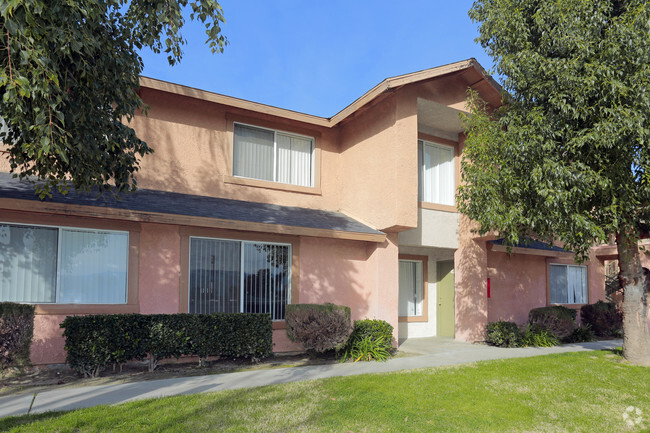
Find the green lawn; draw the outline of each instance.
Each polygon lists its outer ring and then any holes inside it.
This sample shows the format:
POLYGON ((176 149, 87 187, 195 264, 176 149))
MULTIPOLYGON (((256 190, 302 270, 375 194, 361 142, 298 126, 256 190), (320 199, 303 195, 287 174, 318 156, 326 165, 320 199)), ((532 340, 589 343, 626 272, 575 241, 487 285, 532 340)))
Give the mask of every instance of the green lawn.
POLYGON ((95 432, 99 431, 130 432, 148 431, 155 432, 355 432, 601 432, 650 431, 650 368, 634 367, 622 363, 620 357, 610 352, 583 352, 519 359, 484 362, 458 367, 415 370, 406 372, 337 378, 233 391, 142 401, 114 407, 101 407, 69 412, 0 419, 0 430, 32 432, 95 432), (622 416, 630 405, 642 411, 643 424, 632 427, 627 426, 622 416))

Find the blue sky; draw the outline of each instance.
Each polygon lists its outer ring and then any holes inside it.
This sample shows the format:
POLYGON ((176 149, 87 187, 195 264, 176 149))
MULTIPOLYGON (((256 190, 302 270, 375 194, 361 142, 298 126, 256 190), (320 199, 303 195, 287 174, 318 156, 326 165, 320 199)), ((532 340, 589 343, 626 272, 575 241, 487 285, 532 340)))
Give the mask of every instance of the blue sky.
POLYGON ((493 66, 491 61, 474 39, 477 35, 477 26, 466 16, 473 0, 405 0, 400 2, 357 0, 317 2, 301 0, 221 0, 226 22, 222 30, 230 42, 223 54, 212 54, 204 41, 203 26, 188 20, 182 32, 188 41, 181 64, 170 68, 164 54, 142 53, 145 66, 143 75, 231 96, 324 117, 332 116, 385 78, 429 68, 474 57, 488 70, 493 66))

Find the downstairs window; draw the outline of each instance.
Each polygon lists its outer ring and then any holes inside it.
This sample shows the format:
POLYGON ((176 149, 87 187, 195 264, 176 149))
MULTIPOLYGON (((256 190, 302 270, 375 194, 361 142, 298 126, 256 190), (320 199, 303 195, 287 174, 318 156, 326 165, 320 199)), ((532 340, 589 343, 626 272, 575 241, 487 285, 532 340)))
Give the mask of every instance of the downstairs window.
POLYGON ((0 223, 0 301, 32 303, 85 304, 125 304, 127 300, 127 281, 129 237, 127 232, 108 231, 71 228, 7 224, 0 223))
POLYGON ((587 266, 570 265, 550 264, 550 302, 553 304, 584 304, 588 303, 587 266))
POLYGON ((189 297, 189 313, 237 312, 258 313, 270 313, 272 320, 284 320, 285 306, 289 302, 291 258, 291 245, 207 238, 191 237, 190 242, 189 297))

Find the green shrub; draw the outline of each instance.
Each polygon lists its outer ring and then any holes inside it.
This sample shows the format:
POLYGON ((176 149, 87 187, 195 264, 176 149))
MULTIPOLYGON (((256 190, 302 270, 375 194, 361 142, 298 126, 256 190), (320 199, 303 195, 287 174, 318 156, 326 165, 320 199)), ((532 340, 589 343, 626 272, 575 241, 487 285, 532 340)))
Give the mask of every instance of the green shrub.
POLYGON ((561 306, 550 306, 530 309, 528 322, 539 326, 546 329, 559 338, 566 338, 572 333, 576 326, 575 318, 577 313, 576 310, 561 306))
POLYGON ((115 329, 110 315, 90 315, 86 316, 68 316, 60 325, 64 330, 63 335, 65 339, 66 361, 70 367, 85 377, 96 377, 115 359, 113 354, 122 359, 122 351, 119 346, 114 346, 115 342, 111 334, 115 329))
POLYGON ((520 343, 521 333, 517 324, 509 321, 499 321, 495 322, 489 322, 486 327, 487 338, 486 341, 487 344, 499 347, 508 347, 506 348, 518 347, 520 343))
POLYGON ((594 304, 585 305, 581 307, 581 322, 590 326, 596 336, 603 337, 620 337, 623 333, 622 323, 623 319, 622 314, 614 302, 604 302, 600 300, 594 304))
POLYGON ((60 326, 65 329, 63 334, 66 339, 67 363, 74 369, 85 376, 95 377, 110 364, 122 364, 131 360, 141 360, 149 356, 149 371, 155 369, 160 360, 185 355, 198 355, 201 361, 210 356, 218 356, 225 358, 261 359, 272 355, 272 323, 269 314, 227 313, 210 314, 159 314, 153 315, 127 314, 75 316, 68 316, 60 326))
POLYGON ((521 333, 521 338, 519 342, 519 347, 550 347, 560 345, 560 341, 557 336, 553 334, 550 330, 540 325, 533 323, 527 323, 521 333))
POLYGON ((325 304, 287 304, 285 316, 287 335, 290 340, 301 344, 306 349, 321 353, 331 350, 340 350, 345 344, 351 331, 350 317, 351 313, 349 307, 327 303, 325 304))
POLYGON ((23 367, 30 364, 30 347, 33 336, 34 322, 34 306, 7 302, 0 302, 0 372, 8 367, 23 367))
POLYGON ((160 314, 148 315, 145 322, 148 330, 148 340, 146 346, 149 356, 149 371, 153 371, 157 366, 160 360, 171 358, 178 358, 183 355, 189 355, 191 347, 189 333, 194 320, 190 314, 184 314, 160 314))
POLYGON ((384 361, 394 353, 393 342, 393 326, 383 320, 369 319, 355 320, 352 333, 350 335, 342 352, 340 360, 344 361, 352 358, 355 362, 359 360, 373 360, 384 361))
POLYGON ((254 361, 263 359, 272 355, 272 322, 269 314, 255 313, 217 313, 212 315, 217 321, 215 326, 219 331, 217 341, 217 353, 213 353, 223 358, 236 359, 240 358, 253 360, 254 361))
POLYGON ((590 325, 586 324, 588 325, 579 326, 574 329, 573 333, 564 339, 563 338, 563 342, 570 343, 575 343, 590 342, 596 339, 594 334, 591 329, 590 325))
POLYGON ((355 363, 361 360, 366 361, 375 360, 385 362, 392 354, 392 352, 386 349, 386 340, 383 336, 372 338, 374 337, 367 336, 362 339, 356 341, 352 344, 348 346, 346 344, 346 349, 340 359, 341 363, 351 358, 355 363))

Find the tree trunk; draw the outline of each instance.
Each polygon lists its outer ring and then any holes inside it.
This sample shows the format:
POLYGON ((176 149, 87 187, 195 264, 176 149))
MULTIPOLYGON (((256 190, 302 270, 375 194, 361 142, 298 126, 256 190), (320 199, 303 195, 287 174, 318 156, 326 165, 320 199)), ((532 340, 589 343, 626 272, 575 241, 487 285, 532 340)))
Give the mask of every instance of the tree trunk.
POLYGON ((620 233, 616 236, 620 271, 619 278, 624 295, 623 306, 623 328, 624 332, 623 355, 631 364, 650 366, 650 333, 648 329, 648 286, 650 282, 644 270, 641 266, 638 245, 635 237, 630 236, 626 233, 620 233))

